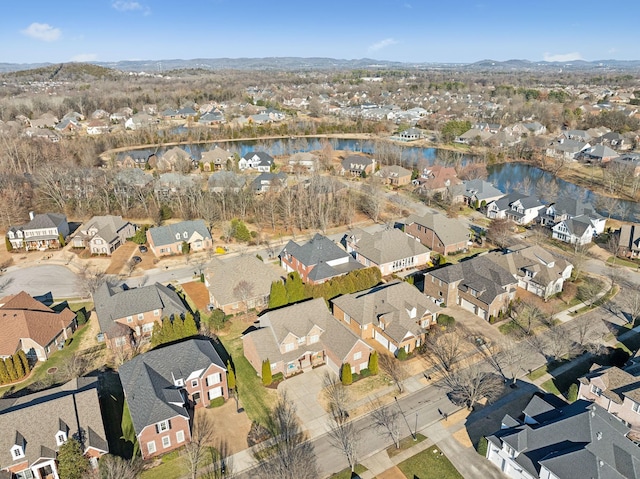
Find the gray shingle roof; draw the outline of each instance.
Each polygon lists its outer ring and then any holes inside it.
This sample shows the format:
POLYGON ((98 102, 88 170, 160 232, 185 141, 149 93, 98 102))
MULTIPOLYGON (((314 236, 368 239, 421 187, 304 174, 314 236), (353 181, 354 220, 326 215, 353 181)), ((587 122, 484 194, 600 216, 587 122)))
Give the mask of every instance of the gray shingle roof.
POLYGON ((427 213, 423 216, 415 215, 411 215, 407 218, 406 223, 408 225, 415 223, 434 231, 445 246, 466 241, 469 239, 469 230, 459 221, 437 213, 427 213))
POLYGON ((97 391, 98 379, 81 377, 70 381, 62 386, 19 397, 0 400, 0 421, 2 432, 0 436, 0 467, 4 468, 24 461, 25 459, 12 460, 10 450, 15 444, 17 437, 22 437, 25 442, 24 452, 27 460, 32 463, 41 457, 44 450, 46 458, 55 458, 58 448, 55 437, 63 423, 70 438, 82 431, 87 432, 85 447, 93 447, 101 451, 108 452, 108 448, 97 391))
POLYGON ((167 317, 184 315, 187 310, 177 293, 166 286, 156 283, 152 285, 129 289, 125 285, 117 287, 106 282, 97 289, 93 296, 96 311, 101 331, 111 336, 122 328, 120 324, 113 322, 117 319, 159 309, 162 311, 162 315, 167 317))
POLYGON ((180 239, 187 240, 191 238, 194 233, 197 233, 205 239, 212 240, 211 235, 206 225, 203 220, 192 220, 190 221, 184 221, 173 224, 150 228, 148 231, 156 247, 173 244, 181 240, 176 239, 176 235, 180 235, 180 239), (186 233, 186 239, 184 234, 184 233, 186 233))
POLYGON ((120 366, 119 371, 120 377, 136 434, 140 434, 144 427, 179 415, 189 418, 189 413, 184 407, 172 403, 182 404, 183 400, 179 388, 173 384, 176 379, 186 379, 193 372, 206 369, 213 363, 226 371, 225 365, 210 341, 206 340, 192 339, 186 341, 158 348, 137 356, 120 366))
POLYGON ((464 182, 464 196, 471 197, 475 196, 480 201, 491 199, 505 195, 504 193, 489 183, 481 179, 476 179, 464 182))
POLYGON ((418 241, 398 229, 394 228, 371 234, 363 230, 354 230, 353 235, 356 241, 356 249, 359 254, 379 265, 401 260, 407 258, 426 253, 429 253, 429 249, 424 246, 418 241))

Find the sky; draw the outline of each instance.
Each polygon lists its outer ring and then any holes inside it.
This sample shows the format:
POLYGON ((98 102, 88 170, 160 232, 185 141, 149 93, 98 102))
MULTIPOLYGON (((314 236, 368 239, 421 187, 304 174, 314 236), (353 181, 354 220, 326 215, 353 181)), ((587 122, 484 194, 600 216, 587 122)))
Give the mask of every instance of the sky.
POLYGON ((7 4, 0 18, 0 63, 22 63, 183 59, 205 58, 324 57, 343 59, 366 58, 414 63, 442 62, 469 63, 486 59, 501 61, 512 59, 559 61, 618 59, 623 60, 640 60, 640 30, 626 19, 640 18, 640 2, 636 0, 606 2, 591 0, 478 0, 294 0, 4 0, 7 4))

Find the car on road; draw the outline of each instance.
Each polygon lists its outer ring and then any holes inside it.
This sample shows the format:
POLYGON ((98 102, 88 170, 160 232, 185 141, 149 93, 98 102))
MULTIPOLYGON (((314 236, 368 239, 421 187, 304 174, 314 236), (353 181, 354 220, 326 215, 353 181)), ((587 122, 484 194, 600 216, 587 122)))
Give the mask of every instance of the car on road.
POLYGON ((132 260, 134 264, 140 264, 138 263, 142 262, 142 258, 138 256, 134 256, 133 255, 132 260))
POLYGON ((148 250, 148 248, 144 245, 140 245, 139 247, 139 251, 142 253, 146 253, 148 250))

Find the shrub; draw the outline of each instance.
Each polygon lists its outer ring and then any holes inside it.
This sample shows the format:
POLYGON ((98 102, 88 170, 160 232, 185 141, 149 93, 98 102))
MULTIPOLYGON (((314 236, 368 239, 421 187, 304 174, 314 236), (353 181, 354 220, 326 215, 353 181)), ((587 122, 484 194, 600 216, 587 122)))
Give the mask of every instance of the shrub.
POLYGON ((269 386, 272 382, 272 374, 271 369, 270 362, 268 359, 263 361, 262 366, 262 382, 264 386, 269 386))
POLYGON ((486 457, 486 455, 488 444, 486 437, 482 436, 479 441, 477 447, 477 452, 484 457, 486 457))
POLYGON ((569 388, 567 394, 567 401, 571 403, 575 402, 577 400, 578 396, 578 385, 574 382, 569 388))
POLYGON ((261 255, 260 254, 256 254, 256 258, 260 260, 260 261, 264 261, 261 255))
POLYGON ((372 373, 371 372, 368 368, 365 368, 360 371, 360 376, 361 378, 365 378, 371 376, 372 373))
POLYGON ((84 325, 87 321, 86 313, 84 307, 76 312, 77 324, 80 325, 84 325))
POLYGON ((220 406, 224 405, 225 401, 224 397, 220 396, 220 397, 215 398, 210 401, 209 407, 212 408, 220 407, 220 406))
POLYGON ((406 348, 400 348, 397 353, 397 359, 401 361, 403 361, 407 359, 408 355, 405 349, 406 348))
POLYGON ((378 360, 378 352, 374 350, 370 355, 368 363, 368 368, 369 372, 373 375, 377 375, 379 371, 378 360))
POLYGON ((437 316, 437 321, 436 319, 437 324, 443 326, 447 327, 455 325, 455 318, 449 315, 445 314, 441 314, 437 316))
POLYGON ((346 385, 351 385, 353 381, 353 378, 351 370, 351 366, 349 363, 345 363, 342 367, 341 374, 341 380, 343 385, 348 386, 346 385))

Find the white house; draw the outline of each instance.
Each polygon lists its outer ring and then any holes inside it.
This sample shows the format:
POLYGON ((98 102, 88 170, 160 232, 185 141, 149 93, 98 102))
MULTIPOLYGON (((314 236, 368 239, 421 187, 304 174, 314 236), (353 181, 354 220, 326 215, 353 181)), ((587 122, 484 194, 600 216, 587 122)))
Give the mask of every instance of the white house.
POLYGON ((487 205, 487 216, 492 219, 510 219, 520 225, 525 225, 534 221, 538 216, 538 212, 544 208, 544 206, 539 199, 533 196, 529 196, 514 192, 492 202, 487 205))
POLYGON ((274 163, 274 159, 268 154, 264 152, 247 152, 238 162, 238 168, 242 171, 248 169, 252 169, 261 172, 269 172, 271 168, 274 163))
POLYGON ((552 236, 553 238, 567 243, 581 245, 587 244, 591 242, 593 238, 597 233, 596 229, 591 220, 587 215, 583 215, 563 220, 552 227, 552 236))

